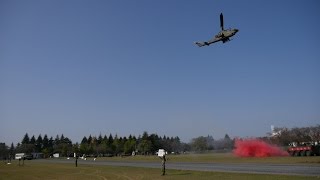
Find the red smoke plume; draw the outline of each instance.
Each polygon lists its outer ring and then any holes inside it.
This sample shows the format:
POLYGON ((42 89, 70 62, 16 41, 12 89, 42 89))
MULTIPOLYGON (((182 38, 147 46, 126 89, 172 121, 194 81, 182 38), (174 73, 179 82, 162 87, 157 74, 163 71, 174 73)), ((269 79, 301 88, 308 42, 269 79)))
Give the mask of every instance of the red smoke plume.
POLYGON ((243 157, 261 157, 280 156, 288 156, 288 154, 287 152, 282 150, 278 147, 267 143, 261 140, 254 139, 250 139, 242 140, 237 139, 235 142, 235 148, 233 151, 233 152, 236 156, 243 157))

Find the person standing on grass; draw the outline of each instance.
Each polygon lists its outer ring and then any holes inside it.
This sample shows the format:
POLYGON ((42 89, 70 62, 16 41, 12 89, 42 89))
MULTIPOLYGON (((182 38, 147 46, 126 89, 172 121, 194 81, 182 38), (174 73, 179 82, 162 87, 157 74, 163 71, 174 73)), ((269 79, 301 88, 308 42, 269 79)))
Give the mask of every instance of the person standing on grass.
POLYGON ((76 155, 75 160, 75 164, 77 168, 77 166, 78 156, 76 155))

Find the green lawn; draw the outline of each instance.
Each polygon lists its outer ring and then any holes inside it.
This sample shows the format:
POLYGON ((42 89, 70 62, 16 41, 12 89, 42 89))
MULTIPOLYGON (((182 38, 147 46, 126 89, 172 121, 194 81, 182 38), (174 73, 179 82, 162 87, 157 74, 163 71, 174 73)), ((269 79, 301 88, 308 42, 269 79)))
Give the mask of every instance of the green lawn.
POLYGON ((37 179, 96 179, 106 180, 107 179, 112 180, 116 179, 133 180, 169 179, 183 180, 200 179, 239 179, 239 180, 243 179, 247 180, 254 179, 264 180, 263 179, 295 180, 302 179, 320 179, 319 177, 292 176, 280 175, 247 174, 237 173, 204 172, 179 170, 167 170, 167 176, 161 176, 160 167, 159 169, 147 168, 123 167, 102 166, 88 165, 83 165, 76 167, 72 164, 63 164, 43 163, 30 160, 32 161, 25 161, 25 166, 18 166, 18 162, 14 161, 9 165, 2 163, 0 165, 0 179, 15 179, 19 180, 24 179, 30 180, 37 179))

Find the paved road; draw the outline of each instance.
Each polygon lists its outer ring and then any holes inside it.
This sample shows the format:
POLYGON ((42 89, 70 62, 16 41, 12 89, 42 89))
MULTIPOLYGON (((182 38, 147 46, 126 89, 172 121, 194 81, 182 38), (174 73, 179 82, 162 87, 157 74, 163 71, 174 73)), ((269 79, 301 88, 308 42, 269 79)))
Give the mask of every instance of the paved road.
MULTIPOLYGON (((167 162, 166 167, 168 169, 190 170, 201 171, 229 172, 247 173, 268 174, 280 174, 293 175, 316 176, 320 176, 320 165, 310 165, 288 164, 275 164, 241 163, 196 163, 169 162, 167 162)), ((86 161, 79 159, 78 161, 78 165, 81 166, 81 164, 94 165, 99 165, 122 166, 138 167, 155 168, 161 168, 161 162, 158 163, 154 162, 132 162, 100 161, 94 161, 91 159, 86 161)), ((75 163, 74 159, 67 160, 67 159, 40 159, 35 161, 58 163, 75 163)))

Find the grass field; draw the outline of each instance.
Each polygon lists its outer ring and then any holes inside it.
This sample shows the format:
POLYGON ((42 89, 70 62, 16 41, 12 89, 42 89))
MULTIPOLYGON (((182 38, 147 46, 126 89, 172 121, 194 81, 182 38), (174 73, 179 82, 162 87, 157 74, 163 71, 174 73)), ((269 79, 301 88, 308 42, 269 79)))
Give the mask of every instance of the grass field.
MULTIPOLYGON (((220 163, 263 163, 284 164, 295 164, 300 163, 298 164, 319 165, 320 167, 320 156, 306 157, 276 157, 254 158, 245 158, 233 156, 231 153, 212 153, 208 154, 192 154, 170 155, 167 156, 168 160, 172 162, 208 162, 215 163, 213 162, 220 163)), ((159 158, 156 156, 130 156, 126 157, 113 157, 97 158, 97 160, 122 161, 138 161, 155 162, 159 162, 159 158)))
MULTIPOLYGON (((181 179, 185 180, 192 179, 268 179, 288 179, 292 180, 299 179, 320 179, 320 177, 289 176, 283 175, 274 175, 252 174, 234 173, 212 172, 189 171, 183 170, 167 170, 167 176, 161 176, 161 169, 126 167, 120 167, 88 165, 82 165, 78 167, 74 167, 74 164, 63 164, 45 163, 32 160, 26 161, 24 166, 19 166, 18 161, 14 160, 10 165, 0 162, 0 180, 5 179, 85 179, 130 179, 181 179)), ((303 164, 315 166, 320 166, 320 157, 278 157, 256 158, 242 158, 233 156, 231 153, 212 153, 208 154, 195 154, 173 155, 168 155, 168 162, 213 162, 222 163, 264 163, 287 164, 303 164)), ((157 156, 129 156, 127 157, 113 157, 97 158, 97 161, 134 161, 161 162, 157 156)))
POLYGON ((320 177, 291 176, 283 175, 272 175, 254 174, 232 173, 208 172, 177 170, 167 170, 167 176, 161 176, 160 167, 159 169, 147 168, 123 167, 102 166, 88 165, 83 165, 76 167, 72 164, 63 164, 43 163, 30 160, 32 161, 26 161, 24 166, 18 166, 18 162, 14 161, 9 165, 2 163, 0 165, 0 180, 15 179, 19 180, 24 179, 30 180, 39 179, 91 179, 112 180, 116 179, 131 180, 143 180, 170 179, 179 180, 204 179, 202 180, 211 179, 243 179, 248 180, 253 179, 253 180, 257 179, 261 180, 266 179, 292 180, 307 179, 320 179, 320 177))

